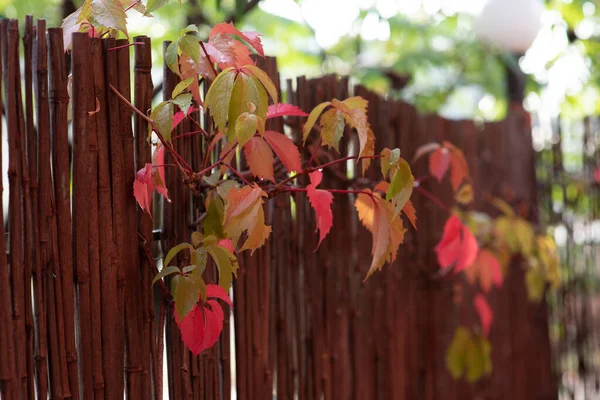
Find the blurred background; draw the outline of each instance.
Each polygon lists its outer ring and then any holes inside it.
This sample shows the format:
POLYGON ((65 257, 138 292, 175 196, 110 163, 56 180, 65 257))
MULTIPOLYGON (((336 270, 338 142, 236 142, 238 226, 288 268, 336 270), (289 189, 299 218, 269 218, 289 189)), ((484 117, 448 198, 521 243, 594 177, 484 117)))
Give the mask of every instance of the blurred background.
MULTIPOLYGON (((266 55, 276 56, 282 79, 303 75, 314 77, 329 73, 351 76, 352 80, 391 98, 402 99, 414 105, 424 114, 435 113, 449 119, 472 119, 479 123, 502 120, 512 108, 522 106, 531 114, 538 181, 539 219, 542 229, 554 237, 559 247, 562 264, 563 287, 547 299, 551 309, 551 337, 555 355, 554 360, 564 398, 600 398, 600 211, 600 123, 596 117, 600 111, 600 2, 587 0, 225 0, 184 0, 182 5, 172 0, 149 19, 132 12, 128 23, 131 36, 142 34, 152 37, 155 64, 161 65, 162 41, 176 38, 181 28, 194 23, 207 37, 211 26, 221 21, 234 21, 238 29, 262 32, 266 55)), ((49 26, 59 26, 62 19, 82 4, 81 0, 0 0, 0 13, 3 17, 23 19, 28 14, 46 18, 49 26)), ((162 75, 158 67, 153 82, 159 86, 162 75)))

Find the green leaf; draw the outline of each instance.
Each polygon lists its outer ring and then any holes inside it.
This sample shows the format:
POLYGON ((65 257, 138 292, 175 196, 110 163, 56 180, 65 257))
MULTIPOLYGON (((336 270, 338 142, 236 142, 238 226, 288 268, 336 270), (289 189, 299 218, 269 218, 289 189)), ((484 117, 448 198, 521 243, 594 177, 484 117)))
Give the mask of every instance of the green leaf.
POLYGON ((178 56, 179 40, 178 40, 169 44, 166 50, 165 55, 165 61, 167 65, 176 75, 180 76, 179 64, 178 60, 178 56))
POLYGON ((171 98, 173 99, 175 98, 185 90, 189 87, 189 86, 194 80, 194 78, 188 78, 178 83, 174 90, 173 90, 171 98))
POLYGON ((185 275, 186 274, 195 270, 198 267, 195 265, 191 265, 184 267, 182 271, 185 275))
POLYGON ((127 34, 127 25, 126 21, 127 17, 120 0, 92 0, 92 15, 97 23, 108 28, 116 29, 126 34, 127 34))
POLYGON ((467 328, 459 327, 456 331, 453 340, 446 353, 446 366, 451 375, 454 379, 458 379, 463 376, 466 366, 466 354, 467 348, 471 340, 471 333, 467 328))
POLYGON ((385 148, 381 153, 382 157, 380 162, 382 175, 383 175, 384 179, 386 178, 390 169, 396 166, 396 165, 400 159, 401 153, 400 149, 396 149, 392 150, 385 148))
POLYGON ((205 100, 206 109, 209 110, 220 132, 226 132, 226 124, 229 111, 229 107, 233 89, 236 73, 237 72, 231 67, 224 70, 215 78, 208 91, 205 100))
POLYGON ((397 165, 394 169, 396 170, 392 178, 390 185, 386 194, 386 199, 391 200, 395 207, 395 212, 394 217, 398 215, 411 196, 414 186, 414 177, 408 164, 404 159, 399 159, 397 165))
POLYGON ((275 85, 267 74, 261 69, 254 65, 248 65, 243 68, 247 69, 257 78, 273 100, 274 104, 278 104, 278 93, 277 89, 275 85))
POLYGON ((200 58, 200 47, 199 40, 195 36, 191 35, 187 35, 180 38, 179 42, 179 46, 182 51, 182 53, 188 55, 193 61, 197 63, 200 58))
POLYGON ((175 98, 173 99, 173 103, 175 104, 183 111, 185 115, 187 115, 190 107, 191 107, 192 103, 192 94, 190 93, 182 93, 184 94, 180 94, 175 98))
POLYGON ((308 117, 303 129, 303 142, 305 142, 309 134, 317 120, 317 119, 326 107, 331 105, 331 102, 325 102, 316 106, 311 112, 308 117))
POLYGON ((188 34, 189 33, 198 33, 199 31, 197 26, 192 24, 190 24, 185 28, 180 31, 180 36, 182 36, 182 37, 188 34))
POLYGON ((200 276, 204 271, 206 266, 207 260, 207 250, 201 247, 191 252, 191 263, 197 267, 196 273, 200 276))
POLYGON ((219 238, 225 238, 225 233, 223 227, 224 203, 220 196, 214 196, 211 200, 203 226, 205 235, 214 235, 219 238))
POLYGON ((237 276, 238 265, 237 258, 226 249, 223 247, 216 245, 211 245, 206 247, 206 249, 215 262, 219 271, 219 284, 224 290, 228 291, 232 284, 233 276, 237 276))
POLYGON ((162 269, 159 274, 156 275, 152 282, 153 285, 158 281, 163 278, 174 273, 181 272, 179 268, 175 266, 169 266, 167 267, 162 269))
POLYGON ((191 236, 192 240, 192 245, 196 248, 201 244, 203 237, 202 233, 195 231, 197 232, 193 232, 191 236))
POLYGON ((171 138, 173 114, 173 104, 169 101, 163 101, 154 108, 151 113, 150 117, 155 123, 159 131, 163 137, 166 141, 170 141, 171 138))
POLYGON ((333 148, 339 152, 339 142, 343 135, 345 123, 344 122, 344 118, 342 112, 337 109, 333 108, 324 113, 321 117, 320 122, 322 128, 321 132, 322 144, 333 148))
POLYGON ((239 143, 239 147, 243 147, 252 137, 256 132, 258 128, 258 120, 256 115, 245 112, 238 117, 236 124, 236 138, 239 143))
POLYGON ((170 250, 164 260, 163 265, 167 265, 168 266, 169 264, 176 255, 181 251, 185 249, 195 250, 194 249, 194 248, 191 244, 187 243, 181 243, 170 250))
MULTIPOLYGON (((246 112, 253 112, 249 107, 249 103, 254 104, 257 108, 257 115, 266 118, 266 93, 263 88, 260 92, 261 84, 248 74, 240 73, 236 77, 231 96, 228 113, 228 128, 227 132, 230 141, 236 131, 236 126, 239 116, 246 112), (264 111, 264 117, 262 114, 264 111)), ((243 146, 241 142, 239 146, 243 146)))
POLYGON ((200 299, 201 291, 201 285, 200 280, 194 277, 181 275, 179 278, 173 295, 177 312, 180 319, 184 317, 192 310, 200 299))
POLYGON ((166 4, 167 4, 169 0, 148 0, 148 2, 146 6, 147 12, 148 13, 150 13, 160 8, 166 4))

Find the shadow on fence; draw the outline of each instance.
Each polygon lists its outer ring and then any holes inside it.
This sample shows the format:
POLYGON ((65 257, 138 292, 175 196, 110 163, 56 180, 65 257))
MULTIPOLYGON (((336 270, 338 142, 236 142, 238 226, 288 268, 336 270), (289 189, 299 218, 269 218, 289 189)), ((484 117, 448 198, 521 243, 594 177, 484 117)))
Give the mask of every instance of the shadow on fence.
MULTIPOLYGON (((193 196, 176 172, 167 169, 166 182, 172 203, 155 202, 154 220, 137 208, 132 192, 135 171, 151 161, 147 124, 110 90, 112 86, 129 99, 141 110, 149 110, 152 100, 150 39, 138 36, 133 66, 125 40, 89 38, 85 33, 74 33, 72 57, 72 158, 69 151, 67 75, 61 31, 28 19, 24 36, 24 70, 22 76, 17 21, 0 22, 4 112, 8 141, 9 183, 8 244, 10 259, 0 255, 0 398, 111 399, 160 399, 167 384, 170 399, 230 399, 232 386, 240 399, 515 399, 556 399, 550 359, 546 306, 528 303, 520 261, 515 259, 504 287, 489 297, 496 319, 490 338, 493 348, 494 375, 474 385, 452 379, 444 366, 445 352, 457 325, 476 322, 475 312, 454 302, 458 292, 453 281, 435 278, 438 268, 432 248, 439 240, 446 214, 416 194, 414 200, 419 218, 419 231, 409 230, 396 262, 362 284, 371 259, 371 240, 357 220, 351 196, 336 198, 333 214, 336 228, 314 253, 317 243, 313 213, 305 195, 285 194, 268 203, 267 214, 274 231, 269 243, 253 255, 241 254, 239 275, 234 284, 233 338, 228 318, 218 345, 195 358, 183 345, 163 288, 150 285, 163 253, 188 238, 201 213, 204 201, 193 196), (167 362, 168 382, 163 382, 163 365, 167 362)), ((449 121, 436 116, 420 116, 409 104, 385 99, 334 76, 285 82, 287 100, 307 111, 322 101, 357 94, 369 100, 369 114, 378 147, 399 147, 407 158, 424 142, 449 140, 464 150, 473 175, 475 193, 501 196, 535 220, 536 198, 530 123, 526 113, 515 109, 504 122, 478 125, 471 121, 449 121)), ((176 137, 195 129, 188 118, 173 132, 173 145, 196 172, 205 156, 201 136, 176 137)), ((353 177, 352 164, 324 174, 323 187, 345 188, 353 177)), ((178 79, 165 67, 163 94, 168 99, 178 79)), ((274 58, 259 61, 277 85, 281 86, 274 58)), ((452 200, 450 188, 433 184, 429 189, 442 200, 452 200)), ((290 117, 288 132, 298 143, 301 139, 300 121, 290 117)), ((210 134, 212 125, 205 115, 193 115, 210 134)), ((473 207, 494 214, 481 195, 473 207)), ((415 166, 415 176, 425 175, 428 168, 423 160, 415 166)), ((343 149, 356 149, 356 143, 343 139, 343 149)), ((365 177, 370 184, 377 175, 372 168, 365 177)), ((216 271, 209 269, 206 278, 214 280, 216 271)), ((284 130, 279 121, 269 129, 284 130)))

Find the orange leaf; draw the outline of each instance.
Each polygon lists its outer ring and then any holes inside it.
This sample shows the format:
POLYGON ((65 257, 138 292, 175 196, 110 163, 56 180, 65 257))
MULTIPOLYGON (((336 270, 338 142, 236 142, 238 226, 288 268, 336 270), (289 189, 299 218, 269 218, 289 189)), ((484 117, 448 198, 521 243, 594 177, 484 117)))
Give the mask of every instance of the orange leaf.
POLYGON ((213 37, 220 34, 227 35, 232 35, 239 36, 254 48, 259 55, 264 56, 264 52, 260 38, 260 33, 252 31, 244 32, 240 31, 231 23, 224 22, 215 25, 211 30, 209 34, 209 38, 213 37))
POLYGON ((487 337, 489 333, 493 320, 493 312, 486 299, 482 294, 477 294, 474 300, 474 304, 480 319, 481 326, 483 335, 487 337))
MULTIPOLYGON (((360 154, 360 158, 365 157, 373 156, 375 151, 375 137, 373 133, 371 128, 368 128, 367 140, 365 146, 360 154)), ((372 158, 362 158, 362 174, 364 175, 368 169, 371 163, 372 158)))
POLYGON ((203 62, 206 64, 201 64, 204 68, 199 67, 196 61, 192 60, 188 55, 182 54, 179 59, 181 77, 183 81, 189 78, 194 78, 190 86, 190 90, 194 99, 199 105, 203 104, 200 94, 198 81, 200 75, 209 79, 214 79, 216 76, 211 68, 208 60, 202 52, 199 62, 203 62))
POLYGON ((249 235, 240 251, 248 249, 254 250, 262 246, 271 233, 271 227, 265 225, 263 205, 263 197, 267 197, 267 194, 255 183, 249 186, 245 186, 240 189, 232 187, 227 195, 224 216, 223 226, 228 235, 232 240, 235 245, 244 231, 249 235))
POLYGON ((439 148, 430 155, 429 162, 429 168, 430 172, 433 176, 437 178, 438 182, 441 182, 448 169, 450 165, 451 159, 451 155, 449 150, 445 148, 439 148))
POLYGON ((500 263, 493 253, 487 249, 483 249, 478 253, 477 257, 472 266, 465 269, 465 274, 467 279, 470 284, 474 284, 477 278, 479 280, 479 284, 484 293, 489 293, 493 285, 501 288, 503 281, 502 271, 500 263))
POLYGON ((264 137, 284 166, 290 171, 301 171, 302 169, 299 150, 298 149, 291 139, 284 135, 274 131, 265 131, 264 137))
POLYGON ((312 206, 316 213, 317 221, 317 229, 320 233, 320 238, 317 247, 318 248, 330 230, 333 224, 333 217, 331 207, 333 200, 333 195, 325 190, 315 189, 320 183, 322 179, 322 171, 315 171, 309 174, 311 182, 306 188, 309 199, 312 206))
POLYGON ((244 153, 249 165, 251 172, 255 176, 275 182, 273 169, 274 159, 271 149, 267 143, 261 137, 251 137, 253 138, 244 145, 244 153))
POLYGON ((454 192, 457 191, 464 180, 469 177, 469 169, 466 160, 462 151, 449 142, 445 141, 443 145, 451 151, 451 184, 454 192))
POLYGON ((402 210, 402 211, 406 216, 415 230, 417 230, 416 221, 417 217, 416 215, 416 211, 413 204, 409 199, 406 204, 404 206, 402 210))
POLYGON ((473 234, 460 220, 457 216, 452 215, 445 224, 442 238, 435 248, 440 266, 444 269, 448 268, 454 265, 454 272, 457 273, 471 266, 475 260, 479 249, 476 238, 473 234))
POLYGON ((403 242, 405 231, 402 225, 402 220, 398 218, 394 218, 394 208, 391 203, 382 199, 378 193, 374 193, 366 189, 364 193, 358 194, 355 204, 359 218, 364 226, 372 233, 373 242, 372 249, 373 261, 365 279, 368 279, 375 271, 380 270, 386 262, 392 263, 396 259, 398 246, 403 242))

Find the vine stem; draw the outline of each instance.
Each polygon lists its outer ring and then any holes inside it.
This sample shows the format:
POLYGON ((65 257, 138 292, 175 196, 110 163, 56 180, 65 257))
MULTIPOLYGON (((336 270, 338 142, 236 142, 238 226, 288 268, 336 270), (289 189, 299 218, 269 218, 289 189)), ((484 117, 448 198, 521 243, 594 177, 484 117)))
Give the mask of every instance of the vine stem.
POLYGON ((142 42, 135 42, 131 43, 114 47, 108 49, 108 51, 113 51, 129 47, 137 45, 144 45, 144 43, 142 42))
POLYGON ((425 189, 420 186, 416 186, 415 189, 438 206, 449 213, 451 213, 450 209, 429 191, 425 189))
POLYGON ((179 135, 172 138, 172 140, 177 140, 177 139, 189 136, 198 135, 196 134, 201 134, 207 138, 208 139, 207 133, 202 129, 202 130, 193 131, 184 133, 179 135))
POLYGON ((225 166, 232 172, 242 180, 246 185, 250 186, 250 183, 234 168, 230 165, 230 164, 223 162, 220 163, 225 166))
POLYGON ((316 155, 316 154, 322 143, 322 137, 320 137, 319 140, 316 145, 315 148, 312 153, 310 158, 307 163, 307 165, 310 165, 313 161, 316 155))
MULTIPOLYGON (((364 191, 365 190, 356 190, 334 189, 320 189, 318 190, 323 190, 333 194, 363 194, 368 195, 372 197, 372 193, 364 191)), ((306 188, 289 188, 289 187, 281 190, 280 192, 299 193, 304 193, 308 191, 308 189, 306 188)))
POLYGON ((215 77, 219 75, 218 74, 212 62, 210 62, 210 58, 206 49, 203 42, 201 41, 200 40, 200 45, 204 53, 208 60, 209 65, 210 65, 215 77))
POLYGON ((128 11, 137 5, 141 3, 141 0, 137 0, 134 2, 129 6, 125 9, 124 8, 124 12, 127 12, 128 11))
POLYGON ((201 176, 208 172, 217 166, 222 164, 224 159, 233 151, 234 151, 237 146, 237 142, 235 145, 221 156, 219 160, 201 171, 197 174, 201 176))
POLYGON ((131 109, 137 114, 145 120, 152 128, 165 148, 174 159, 175 162, 182 173, 189 179, 192 171, 191 168, 183 158, 175 151, 170 143, 166 141, 160 132, 155 122, 141 111, 138 109, 127 99, 110 83, 110 89, 131 109), (184 163, 185 167, 181 165, 180 161, 184 163))

